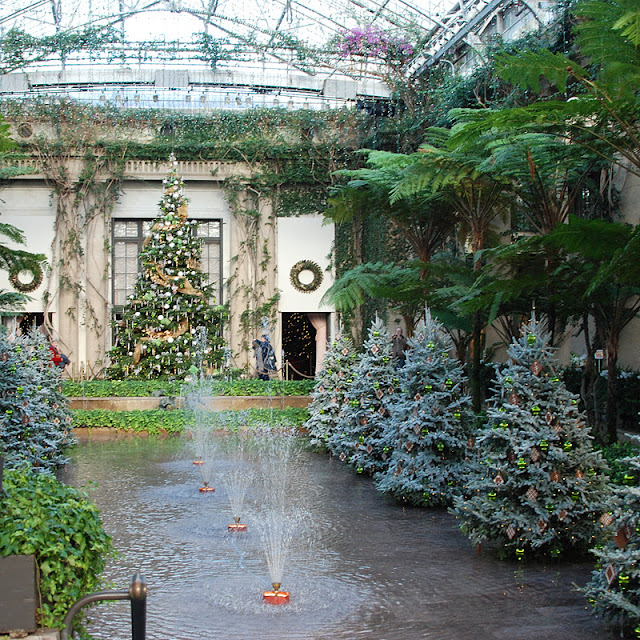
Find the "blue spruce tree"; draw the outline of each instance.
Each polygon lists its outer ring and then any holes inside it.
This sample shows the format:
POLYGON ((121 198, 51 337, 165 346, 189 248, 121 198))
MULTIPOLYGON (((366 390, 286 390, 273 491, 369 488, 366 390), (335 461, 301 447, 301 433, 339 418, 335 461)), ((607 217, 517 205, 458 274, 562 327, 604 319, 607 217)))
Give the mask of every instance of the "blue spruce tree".
POLYGON ((339 425, 340 421, 339 414, 342 410, 347 388, 347 381, 350 377, 356 356, 352 341, 341 332, 335 338, 326 352, 323 365, 314 388, 311 394, 312 399, 308 407, 310 415, 304 426, 308 431, 312 444, 319 448, 326 448, 329 439, 339 425))
POLYGON ((584 589, 594 613, 601 616, 624 631, 633 632, 636 637, 640 637, 640 487, 634 486, 640 476, 640 455, 626 460, 630 468, 624 476, 625 486, 615 486, 606 512, 600 517, 600 523, 608 535, 607 544, 596 546, 592 551, 598 558, 597 564, 590 581, 584 589))
POLYGON ((376 486, 380 491, 392 494, 395 498, 417 505, 450 505, 468 470, 468 453, 472 442, 473 417, 470 398, 464 391, 466 378, 460 361, 451 357, 452 341, 441 325, 428 314, 425 323, 410 340, 401 380, 402 394, 397 397, 388 426, 389 441, 387 445, 393 451, 387 469, 376 476, 376 486))
POLYGON ((29 467, 39 471, 52 471, 67 462, 64 450, 74 443, 71 433, 71 417, 66 398, 61 392, 60 369, 52 364, 48 340, 41 332, 35 331, 17 337, 4 335, 0 336, 0 445, 7 467, 29 467))
POLYGON ((498 544, 500 554, 520 559, 532 556, 548 556, 556 558, 567 552, 583 552, 593 545, 598 529, 596 522, 609 493, 604 462, 600 454, 593 451, 591 433, 578 409, 576 396, 569 392, 555 370, 555 356, 539 323, 533 318, 523 326, 520 339, 513 341, 508 350, 510 361, 497 371, 497 385, 488 404, 487 423, 476 436, 475 463, 467 481, 468 495, 455 499, 453 512, 461 521, 461 529, 477 544, 486 540, 498 544))
POLYGON ((363 351, 354 369, 353 376, 347 379, 348 385, 339 426, 327 442, 330 450, 354 467, 358 473, 382 471, 387 465, 391 451, 385 441, 388 436, 387 426, 393 405, 399 393, 399 375, 394 367, 389 333, 381 319, 376 319, 370 327, 368 337, 363 346, 363 351))

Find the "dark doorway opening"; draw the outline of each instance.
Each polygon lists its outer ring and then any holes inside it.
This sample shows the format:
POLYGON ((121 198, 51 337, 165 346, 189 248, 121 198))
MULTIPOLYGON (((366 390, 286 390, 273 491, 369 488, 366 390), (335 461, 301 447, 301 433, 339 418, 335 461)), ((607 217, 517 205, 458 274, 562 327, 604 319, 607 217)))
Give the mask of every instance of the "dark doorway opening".
POLYGON ((316 331, 305 313, 293 312, 282 314, 283 336, 282 340, 284 356, 285 368, 285 375, 290 379, 302 379, 314 377, 315 372, 316 350, 316 331))
POLYGON ((34 330, 38 330, 44 323, 44 314, 40 312, 25 312, 22 316, 18 316, 18 326, 21 333, 27 334, 34 330))

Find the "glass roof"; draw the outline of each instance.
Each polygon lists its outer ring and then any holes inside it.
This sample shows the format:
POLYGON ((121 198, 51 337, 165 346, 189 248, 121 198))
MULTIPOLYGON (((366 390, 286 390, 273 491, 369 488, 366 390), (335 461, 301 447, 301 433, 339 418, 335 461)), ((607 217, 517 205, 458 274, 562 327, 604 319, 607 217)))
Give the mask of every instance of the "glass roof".
MULTIPOLYGON (((370 81, 366 88, 359 84, 355 94, 385 98, 389 92, 383 88, 385 61, 375 56, 352 56, 339 45, 349 31, 370 34, 382 33, 388 42, 407 43, 427 52, 430 44, 455 31, 452 26, 472 6, 484 5, 491 0, 0 0, 0 38, 8 41, 13 29, 44 41, 43 54, 7 67, 5 47, 4 71, 29 71, 29 93, 52 84, 36 73, 64 69, 69 78, 73 70, 85 69, 83 79, 65 80, 65 92, 71 96, 75 89, 84 91, 84 97, 94 102, 98 95, 88 86, 101 85, 99 100, 135 101, 141 106, 166 106, 162 90, 182 90, 178 103, 196 105, 218 101, 219 105, 243 108, 250 106, 317 106, 318 86, 312 82, 370 81), (188 80, 176 81, 176 75, 164 82, 141 80, 142 69, 190 69, 188 80), (69 39, 82 33, 88 44, 63 55, 46 51, 46 41, 69 39), (215 81, 199 81, 195 75, 198 70, 215 75, 215 81), (99 75, 99 69, 108 69, 111 76, 99 75), (278 89, 278 96, 259 97, 278 89), (185 95, 203 87, 203 94, 185 95), (210 95, 215 84, 216 96, 210 95)), ((409 74, 424 60, 413 54, 404 71, 409 74)), ((351 90, 339 90, 341 101, 353 98, 351 90)), ((325 101, 322 108, 336 106, 325 101)))
POLYGON ((18 28, 36 36, 51 35, 61 30, 74 30, 85 26, 112 25, 123 29, 128 40, 165 38, 170 41, 179 38, 189 39, 194 32, 206 31, 213 35, 234 37, 242 40, 255 37, 262 44, 267 44, 275 33, 280 33, 318 44, 329 40, 332 35, 349 28, 374 23, 383 28, 400 28, 409 24, 419 24, 429 29, 457 0, 306 0, 302 2, 295 0, 30 0, 3 0, 0 4, 0 35, 11 28, 18 28))

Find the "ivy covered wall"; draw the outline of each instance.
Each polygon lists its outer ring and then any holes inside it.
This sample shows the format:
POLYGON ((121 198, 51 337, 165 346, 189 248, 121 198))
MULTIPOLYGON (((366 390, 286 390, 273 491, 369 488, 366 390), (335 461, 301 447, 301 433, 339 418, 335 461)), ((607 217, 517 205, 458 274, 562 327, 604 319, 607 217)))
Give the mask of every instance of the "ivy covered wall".
POLYGON ((232 214, 227 298, 231 319, 227 330, 235 353, 250 356, 250 341, 264 316, 276 323, 278 307, 276 283, 275 242, 278 218, 321 213, 336 170, 357 165, 359 158, 353 152, 360 147, 369 123, 367 115, 356 111, 318 112, 275 110, 251 110, 239 113, 189 114, 148 110, 120 110, 61 101, 40 100, 29 102, 2 102, 0 112, 11 125, 13 136, 25 158, 18 163, 32 174, 18 177, 4 188, 8 196, 13 188, 45 183, 55 210, 48 277, 34 295, 43 299, 42 310, 53 315, 55 325, 47 328, 59 337, 73 362, 100 362, 110 341, 110 302, 110 226, 112 211, 130 180, 160 181, 170 154, 175 154, 188 187, 190 178, 221 186, 232 214))

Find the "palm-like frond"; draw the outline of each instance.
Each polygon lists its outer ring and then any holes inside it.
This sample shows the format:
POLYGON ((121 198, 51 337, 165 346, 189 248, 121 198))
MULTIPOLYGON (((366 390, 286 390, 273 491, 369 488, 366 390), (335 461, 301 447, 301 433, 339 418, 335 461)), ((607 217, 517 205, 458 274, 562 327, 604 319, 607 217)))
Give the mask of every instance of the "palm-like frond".
POLYGON ((334 305, 339 312, 349 312, 361 305, 369 298, 384 297, 393 291, 398 281, 405 282, 415 276, 420 279, 415 268, 377 262, 358 265, 346 272, 332 284, 323 297, 322 301, 334 305))
POLYGON ((548 245, 568 252, 582 255, 585 259, 597 262, 609 259, 614 251, 627 245, 632 235, 632 228, 626 224, 609 222, 605 220, 584 220, 570 215, 569 224, 559 226, 548 235, 546 241, 548 245))
POLYGON ((640 46, 640 10, 637 6, 636 8, 628 11, 615 21, 613 28, 619 30, 622 36, 628 39, 631 43, 637 47, 640 46))
POLYGON ((640 53, 637 48, 640 43, 640 9, 636 0, 610 0, 606 2, 599 0, 583 0, 575 6, 576 15, 580 18, 575 27, 581 52, 590 58, 606 64, 615 63, 640 64, 640 53))
POLYGON ((538 51, 525 51, 514 54, 500 54, 496 56, 496 73, 503 79, 511 84, 525 86, 539 93, 541 86, 541 78, 545 78, 562 92, 566 90, 568 81, 571 77, 581 79, 588 77, 588 72, 578 64, 563 54, 543 49, 538 51))
POLYGON ((413 249, 419 260, 428 261, 433 253, 440 247, 446 238, 454 230, 456 219, 452 206, 439 194, 426 191, 418 192, 392 200, 391 195, 396 185, 404 178, 407 167, 411 166, 413 158, 400 154, 370 153, 366 168, 339 171, 339 176, 351 179, 348 183, 335 188, 329 200, 330 208, 325 214, 336 222, 347 222, 358 216, 363 218, 375 214, 386 217, 413 249))
MULTIPOLYGON (((36 254, 19 249, 11 248, 0 240, 0 269, 8 271, 14 268, 28 268, 35 263, 41 264, 47 260, 45 254, 36 254)), ((10 224, 4 223, 0 223, 0 236, 4 237, 15 244, 24 245, 25 241, 24 233, 16 227, 10 224)))
POLYGON ((3 290, 0 290, 0 308, 4 311, 14 311, 22 308, 26 302, 32 299, 30 296, 21 293, 3 290))

